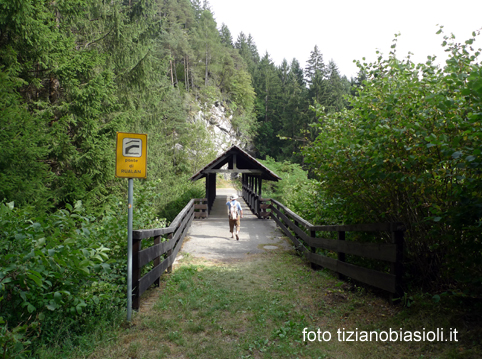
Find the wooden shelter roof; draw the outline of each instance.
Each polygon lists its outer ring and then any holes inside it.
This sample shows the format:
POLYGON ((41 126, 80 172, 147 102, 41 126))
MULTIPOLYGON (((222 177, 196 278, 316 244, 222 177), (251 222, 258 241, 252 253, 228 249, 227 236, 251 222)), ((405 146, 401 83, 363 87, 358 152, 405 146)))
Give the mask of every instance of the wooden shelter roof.
POLYGON ((281 179, 280 177, 259 162, 253 157, 236 145, 234 145, 195 174, 190 178, 193 182, 206 176, 208 173, 244 173, 259 176, 263 179, 273 181, 277 181, 281 179), (226 164, 228 164, 228 169, 220 169, 226 164))

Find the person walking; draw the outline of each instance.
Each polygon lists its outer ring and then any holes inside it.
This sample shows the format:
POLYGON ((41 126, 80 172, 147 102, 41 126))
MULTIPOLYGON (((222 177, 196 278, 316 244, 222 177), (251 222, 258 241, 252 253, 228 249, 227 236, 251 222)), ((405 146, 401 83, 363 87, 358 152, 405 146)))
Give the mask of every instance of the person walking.
POLYGON ((239 240, 240 222, 240 218, 244 217, 243 216, 243 212, 240 203, 236 200, 238 197, 237 195, 233 195, 229 198, 231 199, 226 204, 228 208, 229 223, 230 231, 232 238, 234 238, 234 228, 236 225, 236 230, 235 237, 236 235, 236 240, 239 240))

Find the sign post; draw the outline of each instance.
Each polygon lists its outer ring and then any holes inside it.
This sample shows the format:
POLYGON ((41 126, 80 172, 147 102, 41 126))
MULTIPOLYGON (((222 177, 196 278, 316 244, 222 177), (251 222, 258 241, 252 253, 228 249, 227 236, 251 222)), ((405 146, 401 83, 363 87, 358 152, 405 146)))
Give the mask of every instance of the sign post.
POLYGON ((128 181, 128 251, 127 274, 127 321, 131 322, 132 308, 132 255, 133 241, 132 237, 133 217, 133 178, 129 178, 128 181))
POLYGON ((132 240, 133 206, 133 178, 146 178, 147 160, 147 134, 138 134, 117 132, 116 149, 116 166, 115 177, 128 178, 128 231, 127 276, 127 321, 131 322, 132 310, 132 249, 133 245, 132 240))

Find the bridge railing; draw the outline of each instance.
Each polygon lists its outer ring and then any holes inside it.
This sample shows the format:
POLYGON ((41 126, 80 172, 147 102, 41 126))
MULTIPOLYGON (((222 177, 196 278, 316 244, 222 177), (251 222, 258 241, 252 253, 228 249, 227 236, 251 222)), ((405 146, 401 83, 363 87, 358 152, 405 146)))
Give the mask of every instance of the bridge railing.
POLYGON ((194 214, 194 218, 208 218, 208 202, 207 198, 203 198, 201 199, 194 199, 194 207, 195 211, 194 214))
POLYGON ((261 198, 258 194, 246 185, 242 185, 242 196, 244 200, 253 213, 259 218, 269 218, 270 213, 266 211, 270 207, 269 203, 270 199, 265 198, 261 198))
POLYGON ((402 278, 403 268, 402 263, 404 228, 403 223, 390 223, 343 225, 329 225, 321 226, 313 225, 277 201, 271 199, 271 217, 294 244, 296 249, 303 254, 312 264, 321 266, 337 272, 341 278, 349 277, 355 280, 372 286, 387 291, 391 297, 399 298, 403 295, 402 284, 402 278), (392 243, 363 243, 345 240, 345 232, 388 232, 392 243), (389 263, 389 269, 388 273, 367 268, 345 262, 346 254, 383 261, 389 263), (337 232, 337 240, 317 237, 317 232, 337 232), (316 252, 317 247, 337 253, 337 259, 316 252))
POLYGON ((159 285, 159 279, 165 271, 171 272, 173 264, 177 254, 182 246, 183 240, 194 218, 203 218, 207 217, 207 198, 202 199, 192 199, 175 218, 169 227, 156 229, 142 229, 132 231, 133 237, 133 259, 132 286, 133 290, 132 309, 138 309, 140 305, 140 296, 153 284, 159 285), (142 239, 153 238, 154 242, 153 246, 143 249, 141 247, 142 239), (153 268, 147 273, 141 277, 142 268, 153 261, 153 268), (195 212, 195 210, 201 210, 206 212, 195 212))

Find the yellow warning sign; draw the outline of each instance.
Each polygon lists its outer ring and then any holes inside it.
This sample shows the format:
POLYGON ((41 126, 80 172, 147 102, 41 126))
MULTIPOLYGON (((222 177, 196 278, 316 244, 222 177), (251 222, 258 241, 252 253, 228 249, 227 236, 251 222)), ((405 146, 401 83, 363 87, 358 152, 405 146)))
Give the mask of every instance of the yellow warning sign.
POLYGON ((116 167, 115 176, 122 178, 146 178, 147 162, 147 134, 138 134, 117 132, 116 151, 116 167))

